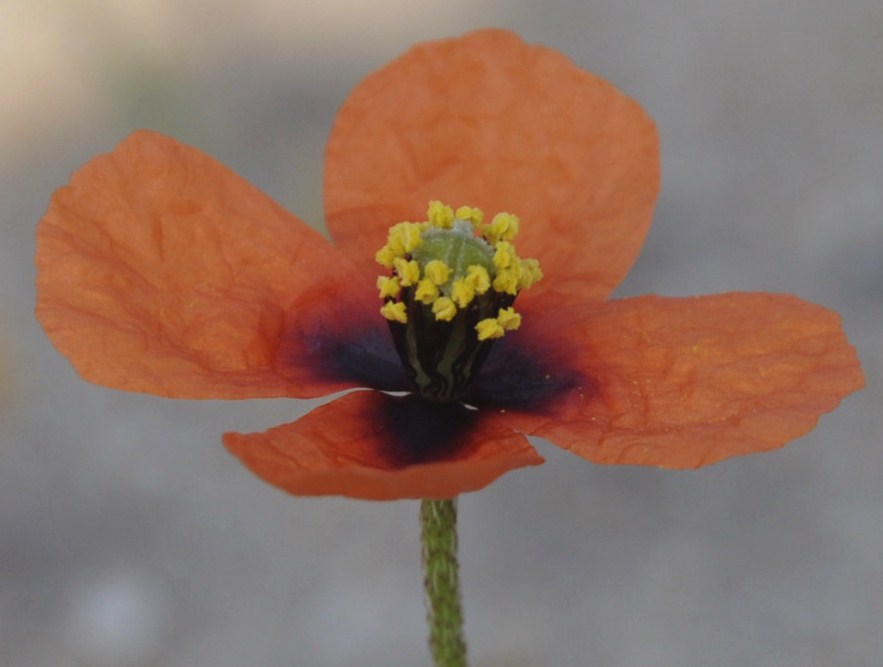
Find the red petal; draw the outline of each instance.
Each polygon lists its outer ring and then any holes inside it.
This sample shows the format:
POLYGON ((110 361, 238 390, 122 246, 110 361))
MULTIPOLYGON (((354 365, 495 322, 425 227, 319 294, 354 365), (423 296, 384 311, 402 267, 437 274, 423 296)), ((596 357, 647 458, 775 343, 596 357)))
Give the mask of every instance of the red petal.
POLYGON ((229 433, 224 436, 224 444, 252 472, 268 483, 296 495, 336 495, 375 500, 430 498, 449 498, 484 487, 504 473, 517 468, 541 463, 542 459, 521 435, 501 422, 495 414, 475 414, 473 424, 459 432, 457 441, 439 440, 440 447, 427 456, 411 449, 422 443, 401 441, 420 432, 427 425, 414 422, 415 415, 407 413, 413 408, 421 409, 427 405, 412 397, 393 397, 379 392, 357 391, 346 395, 311 412, 296 422, 271 429, 264 433, 246 435, 229 433), (413 422, 401 428, 400 420, 413 422))
POLYGON ((812 429, 821 415, 834 409, 841 399, 865 384, 855 352, 848 342, 836 313, 791 296, 759 293, 736 293, 692 298, 641 297, 563 313, 546 322, 550 331, 567 332, 561 347, 567 351, 570 366, 580 369, 584 377, 540 415, 512 414, 512 420, 529 433, 539 435, 597 463, 694 468, 730 457, 777 448, 812 429))
POLYGON ((347 99, 336 120, 327 148, 325 182, 327 224, 337 243, 355 259, 370 267, 374 253, 385 242, 387 227, 402 220, 423 219, 429 199, 440 199, 454 206, 465 204, 482 207, 487 214, 507 210, 523 219, 517 245, 520 255, 539 259, 546 277, 532 292, 553 290, 571 293, 572 288, 595 300, 607 296, 625 275, 637 255, 648 228, 659 183, 658 139, 652 122, 637 104, 605 81, 581 69, 555 50, 525 44, 514 33, 485 29, 459 38, 421 44, 362 82, 347 99))
POLYGON ((299 370, 296 345, 291 345, 281 369, 276 356, 281 337, 291 337, 292 322, 308 321, 310 312, 341 288, 334 275, 347 275, 349 264, 322 237, 234 173, 201 152, 156 133, 138 131, 108 154, 94 159, 73 176, 70 185, 57 191, 37 230, 37 316, 56 348, 67 356, 85 379, 115 388, 173 397, 230 398, 321 395, 352 384, 321 379, 311 370, 299 370))

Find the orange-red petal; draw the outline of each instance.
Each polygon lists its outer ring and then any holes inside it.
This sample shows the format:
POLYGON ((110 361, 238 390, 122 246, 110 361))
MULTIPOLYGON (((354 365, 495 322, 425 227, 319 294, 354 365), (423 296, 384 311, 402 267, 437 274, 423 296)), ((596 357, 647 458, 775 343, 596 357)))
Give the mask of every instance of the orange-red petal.
POLYGON ((318 377, 310 370, 300 372, 293 345, 281 365, 276 351, 295 323, 305 321, 318 302, 341 289, 332 271, 345 276, 350 264, 326 240, 233 172, 200 151, 157 133, 139 131, 118 145, 112 153, 94 158, 74 175, 69 185, 57 191, 37 230, 37 316, 55 346, 87 380, 120 389, 186 398, 232 398, 322 395, 353 383, 318 377))
POLYGON ((224 436, 224 444, 251 471, 266 482, 292 494, 309 496, 336 495, 375 500, 431 498, 449 498, 484 487, 504 473, 520 467, 542 463, 542 459, 523 437, 494 415, 482 415, 458 406, 434 406, 413 397, 397 397, 374 391, 358 391, 346 395, 316 409, 296 422, 250 435, 229 433, 224 436))
POLYGON ((838 314, 792 296, 760 293, 735 293, 691 298, 638 297, 553 316, 546 322, 550 331, 567 332, 562 344, 571 367, 579 369, 579 379, 571 379, 571 387, 537 414, 513 413, 510 418, 528 433, 539 435, 597 463, 647 465, 669 468, 695 468, 734 456, 774 449, 810 431, 823 413, 833 410, 842 398, 862 387, 864 380, 855 351, 845 337, 838 314))
POLYGON ((363 81, 346 100, 334 125, 326 153, 325 196, 328 227, 339 246, 364 265, 370 264, 390 225, 403 220, 422 219, 428 200, 440 199, 456 206, 468 203, 489 212, 510 211, 522 219, 518 242, 520 255, 538 258, 546 277, 532 292, 580 293, 590 299, 604 298, 616 287, 636 258, 650 223, 659 182, 658 138, 652 121, 637 104, 603 80, 583 70, 553 49, 528 45, 507 30, 483 30, 458 38, 420 44, 363 81))

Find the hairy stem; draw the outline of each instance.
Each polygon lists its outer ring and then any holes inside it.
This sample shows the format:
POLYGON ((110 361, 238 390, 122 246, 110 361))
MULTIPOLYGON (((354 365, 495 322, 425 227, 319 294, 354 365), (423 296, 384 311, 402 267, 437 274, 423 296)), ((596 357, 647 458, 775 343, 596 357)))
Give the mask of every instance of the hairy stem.
POLYGON ((429 628, 429 644, 435 667, 466 667, 466 649, 462 634, 462 616, 460 598, 457 553, 457 534, 456 527, 457 513, 456 500, 425 500, 421 501, 420 513, 422 533, 422 557, 427 617, 429 628))

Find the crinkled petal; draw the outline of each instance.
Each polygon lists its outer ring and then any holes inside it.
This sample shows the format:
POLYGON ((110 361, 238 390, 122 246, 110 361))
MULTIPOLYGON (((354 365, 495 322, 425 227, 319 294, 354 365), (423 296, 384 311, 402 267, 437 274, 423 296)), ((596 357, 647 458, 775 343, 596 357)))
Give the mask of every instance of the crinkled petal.
POLYGON ((459 38, 420 44, 355 87, 338 115, 327 147, 325 179, 326 222, 337 243, 357 261, 368 264, 384 241, 387 228, 398 221, 424 219, 427 201, 438 198, 454 206, 466 204, 482 207, 487 214, 506 210, 522 218, 517 248, 522 256, 539 259, 546 278, 530 292, 578 293, 594 300, 606 297, 622 279, 636 257, 648 229, 659 184, 658 138, 652 121, 634 101, 552 49, 525 44, 515 34, 500 30, 481 30, 459 38))
POLYGON ((433 405, 412 396, 399 397, 372 391, 359 391, 348 394, 314 410, 296 422, 250 435, 229 433, 224 436, 224 444, 251 471, 266 482, 292 494, 310 496, 335 495, 374 500, 430 498, 449 498, 484 487, 504 473, 520 467, 539 464, 543 461, 526 439, 493 414, 483 415, 458 405, 444 406, 433 405))
POLYGON ((171 397, 220 398, 321 395, 355 383, 318 375, 298 327, 317 328, 311 315, 323 301, 343 290, 341 282, 351 270, 348 261, 318 234, 237 175, 202 152, 157 133, 139 131, 118 145, 112 153, 94 158, 74 175, 69 185, 57 191, 37 230, 37 316, 56 348, 69 359, 85 379, 110 387, 171 397), (281 340, 289 340, 284 360, 277 355, 281 340))
MULTIPOLYGON (((734 456, 775 449, 811 430, 821 415, 834 409, 840 400, 865 384, 855 351, 848 341, 836 313, 792 296, 760 293, 732 293, 690 298, 637 297, 552 316, 545 323, 550 336, 560 331, 558 344, 565 355, 551 356, 533 372, 546 383, 530 390, 540 399, 533 414, 523 411, 511 413, 511 421, 530 434, 539 435, 597 463, 659 466, 667 468, 695 468, 734 456)), ((529 402, 530 396, 521 396, 522 405, 529 402)))

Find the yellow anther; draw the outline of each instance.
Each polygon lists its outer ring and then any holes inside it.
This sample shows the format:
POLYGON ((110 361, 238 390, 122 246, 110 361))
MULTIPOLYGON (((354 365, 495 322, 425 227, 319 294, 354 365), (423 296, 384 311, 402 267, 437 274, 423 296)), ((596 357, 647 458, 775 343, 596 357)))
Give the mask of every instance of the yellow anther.
POLYGON ((375 259, 377 263, 389 269, 393 268, 393 261, 398 256, 389 245, 384 245, 375 255, 375 259))
POLYGON ((470 222, 477 231, 479 229, 484 217, 483 211, 477 208, 469 206, 461 206, 456 210, 455 215, 456 219, 470 222))
POLYGON ((521 324, 521 316, 511 307, 503 309, 499 309, 497 318, 488 318, 480 321, 476 326, 477 336, 479 340, 493 339, 502 337, 506 331, 517 330, 521 324))
POLYGON ((388 236, 388 246, 399 256, 410 253, 422 244, 421 234, 424 227, 423 223, 401 222, 390 228, 388 236))
POLYGON ((442 260, 430 260, 424 267, 424 276, 428 279, 435 285, 440 286, 447 282, 450 276, 451 270, 442 260))
POLYGON ((538 260, 534 259, 526 259, 521 261, 521 272, 518 283, 518 290, 527 289, 541 280, 543 276, 538 260))
POLYGON ((432 306, 432 310, 436 320, 443 321, 451 321, 457 313, 457 308, 450 298, 442 296, 435 301, 432 306))
POLYGON ((491 223, 485 227, 484 235, 492 245, 500 241, 511 241, 517 234, 519 230, 519 218, 513 214, 502 212, 495 215, 491 223))
POLYGON ((388 237, 386 246, 390 251, 394 257, 403 257, 406 253, 399 233, 392 230, 391 229, 388 237))
POLYGON ((489 318, 479 321, 475 327, 478 340, 486 340, 490 339, 501 338, 505 333, 504 329, 499 323, 496 318, 489 318))
POLYGON ((501 241, 495 244, 495 250, 493 259, 493 263, 497 270, 505 269, 518 259, 513 245, 507 241, 501 241))
POLYGON ((468 284, 472 286, 476 294, 480 295, 486 292, 490 289, 491 283, 490 277, 486 268, 480 265, 472 265, 468 268, 466 277, 464 279, 468 284))
POLYGON ((406 287, 416 284, 420 278, 420 267, 416 260, 407 260, 402 257, 396 257, 393 262, 394 268, 399 280, 401 286, 406 287))
POLYGON ((380 292, 379 296, 382 298, 396 297, 400 290, 400 285, 397 277, 378 276, 376 283, 376 285, 380 292))
POLYGON ((465 279, 458 279, 453 282, 451 289, 451 298, 460 309, 465 308, 475 297, 476 290, 474 286, 465 279))
POLYGON ((414 296, 415 299, 427 305, 433 303, 439 296, 439 290, 436 284, 428 278, 424 278, 419 281, 416 288, 414 296))
POLYGON ((429 223, 433 226, 445 229, 450 229, 454 218, 454 214, 452 208, 437 200, 433 200, 429 202, 427 214, 429 223))
POLYGON ((387 302, 381 307, 380 312, 382 316, 391 321, 395 321, 405 325, 408 320, 405 303, 401 302, 387 302))
POLYGON ((503 309, 499 309, 497 319, 497 321, 503 329, 507 331, 516 330, 520 327, 522 319, 520 314, 519 314, 511 307, 503 309))
POLYGON ((511 268, 507 268, 497 272, 492 284, 495 291, 500 292, 504 292, 514 296, 518 291, 519 277, 517 272, 511 268))

